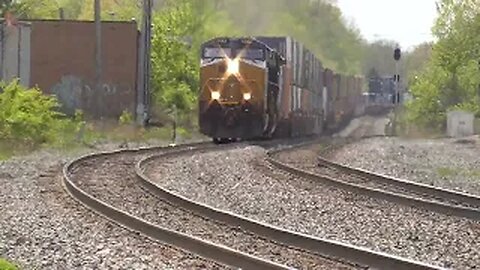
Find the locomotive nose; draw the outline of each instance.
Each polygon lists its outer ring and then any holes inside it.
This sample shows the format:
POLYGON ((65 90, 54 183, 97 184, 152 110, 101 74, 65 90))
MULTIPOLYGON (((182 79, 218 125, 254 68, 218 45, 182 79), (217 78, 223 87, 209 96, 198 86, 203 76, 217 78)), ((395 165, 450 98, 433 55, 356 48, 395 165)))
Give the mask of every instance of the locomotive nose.
POLYGON ((237 115, 236 110, 235 111, 232 107, 231 109, 227 109, 224 114, 224 121, 226 125, 226 126, 230 127, 235 125, 237 119, 237 115))

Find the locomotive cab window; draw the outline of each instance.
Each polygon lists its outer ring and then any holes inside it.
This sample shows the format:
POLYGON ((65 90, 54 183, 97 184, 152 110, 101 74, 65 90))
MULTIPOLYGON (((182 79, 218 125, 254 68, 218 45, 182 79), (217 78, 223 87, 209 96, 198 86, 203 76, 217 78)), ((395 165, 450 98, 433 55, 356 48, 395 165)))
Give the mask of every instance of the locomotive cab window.
POLYGON ((237 50, 237 55, 242 58, 251 60, 255 60, 264 61, 265 59, 265 54, 263 49, 256 49, 251 48, 247 49, 241 49, 237 50))
POLYGON ((206 59, 211 59, 220 58, 231 57, 231 50, 230 48, 212 47, 208 47, 204 49, 203 54, 203 58, 206 59))

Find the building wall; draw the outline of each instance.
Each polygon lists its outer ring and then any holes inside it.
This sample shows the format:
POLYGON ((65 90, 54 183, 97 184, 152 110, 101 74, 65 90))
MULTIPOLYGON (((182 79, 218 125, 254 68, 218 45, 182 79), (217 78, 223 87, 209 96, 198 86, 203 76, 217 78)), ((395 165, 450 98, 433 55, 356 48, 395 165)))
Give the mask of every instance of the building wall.
POLYGON ((124 109, 135 114, 136 98, 137 60, 138 33, 136 23, 132 22, 102 22, 102 86, 99 92, 95 86, 95 26, 93 22, 71 21, 50 21, 31 21, 32 26, 31 39, 31 71, 30 82, 31 86, 38 85, 45 94, 56 94, 63 106, 63 110, 67 113, 74 113, 76 109, 81 109, 86 113, 94 116, 99 114, 109 117, 118 117, 124 109))
POLYGON ((29 86, 30 82, 30 39, 31 29, 29 23, 20 23, 16 25, 7 25, 3 23, 0 26, 0 79, 9 82, 14 79, 19 78, 22 85, 29 86))

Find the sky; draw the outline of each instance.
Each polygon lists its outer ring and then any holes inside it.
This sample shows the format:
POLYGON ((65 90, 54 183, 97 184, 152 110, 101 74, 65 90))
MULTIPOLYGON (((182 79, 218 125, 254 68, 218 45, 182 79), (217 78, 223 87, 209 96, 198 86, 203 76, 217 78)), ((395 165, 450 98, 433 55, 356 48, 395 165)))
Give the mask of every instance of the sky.
POLYGON ((410 49, 414 46, 426 41, 434 40, 430 32, 437 14, 435 4, 436 0, 337 0, 338 4, 344 15, 348 20, 352 20, 360 30, 363 37, 370 41, 381 39, 395 40, 399 43, 402 49, 410 49))

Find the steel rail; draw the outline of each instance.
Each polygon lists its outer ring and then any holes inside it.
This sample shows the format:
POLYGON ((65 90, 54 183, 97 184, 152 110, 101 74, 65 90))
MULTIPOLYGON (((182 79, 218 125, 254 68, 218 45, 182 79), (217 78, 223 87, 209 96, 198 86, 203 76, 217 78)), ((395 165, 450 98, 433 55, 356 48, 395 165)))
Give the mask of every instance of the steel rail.
MULTIPOLYGON (((136 169, 137 177, 141 184, 146 190, 162 199, 180 207, 201 215, 233 226, 237 226, 243 229, 272 240, 290 246, 299 248, 343 262, 351 263, 363 266, 367 266, 371 269, 390 269, 407 270, 424 269, 443 269, 443 268, 380 252, 378 252, 336 241, 324 239, 300 233, 295 232, 257 221, 231 212, 223 210, 192 200, 162 187, 158 184, 154 182, 146 176, 143 169, 146 164, 156 159, 166 158, 181 154, 192 153, 187 151, 180 151, 175 153, 169 153, 152 155, 139 161, 136 165, 136 169)), ((281 149, 291 149, 288 146, 281 149)))
POLYGON ((267 161, 275 167, 291 174, 314 181, 320 182, 339 188, 359 194, 367 195, 368 196, 393 202, 413 207, 419 207, 442 214, 454 216, 476 220, 480 220, 480 210, 472 208, 452 205, 440 202, 436 202, 411 196, 399 194, 379 189, 367 187, 360 185, 337 179, 327 176, 317 174, 291 166, 269 157, 267 161))
POLYGON ((402 179, 384 175, 376 173, 366 170, 345 165, 331 161, 322 157, 318 157, 318 160, 321 165, 324 165, 338 169, 352 175, 357 175, 361 177, 366 178, 371 181, 383 184, 396 186, 402 188, 410 190, 414 192, 421 193, 446 200, 449 200, 473 206, 478 209, 480 209, 480 197, 478 196, 446 189, 402 179))
POLYGON ((72 181, 70 172, 80 163, 90 159, 124 153, 139 153, 143 151, 147 151, 167 149, 189 148, 206 144, 195 144, 183 145, 176 147, 160 147, 144 148, 120 150, 86 155, 72 161, 65 165, 63 169, 63 184, 68 194, 87 208, 124 228, 140 233, 160 242, 183 249, 203 257, 208 258, 223 264, 244 269, 291 269, 286 266, 269 261, 241 252, 232 249, 222 245, 218 245, 192 236, 167 229, 153 224, 130 214, 104 202, 90 195, 79 187, 72 181))

